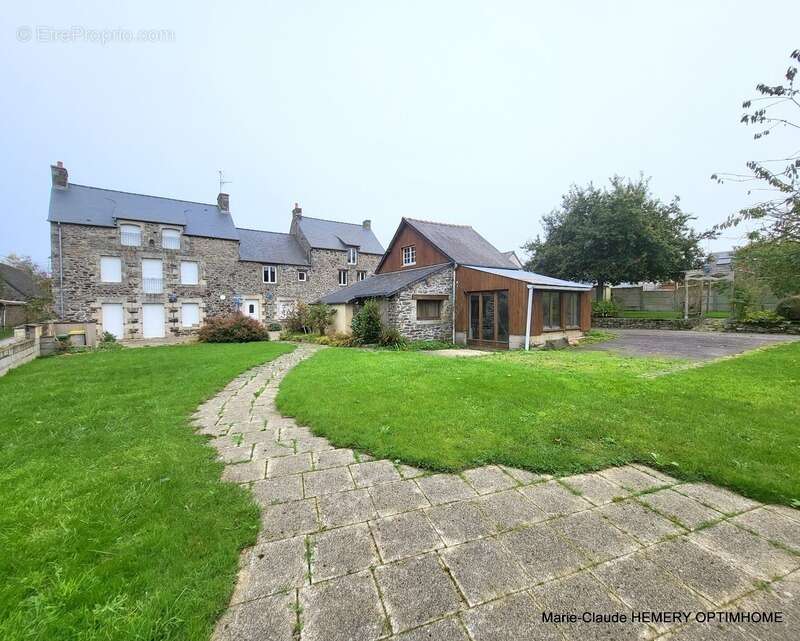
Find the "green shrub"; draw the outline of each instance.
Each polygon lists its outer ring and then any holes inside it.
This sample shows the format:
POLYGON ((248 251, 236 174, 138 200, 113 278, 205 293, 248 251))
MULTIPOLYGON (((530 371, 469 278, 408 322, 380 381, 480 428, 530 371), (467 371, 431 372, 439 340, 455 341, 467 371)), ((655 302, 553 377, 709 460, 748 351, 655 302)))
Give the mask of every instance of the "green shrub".
POLYGON ((461 347, 448 341, 428 340, 417 340, 408 342, 404 347, 405 350, 410 351, 419 351, 424 350, 429 351, 447 349, 457 349, 461 347))
POLYGON ((621 311, 620 307, 614 302, 610 300, 602 300, 592 302, 592 316, 604 318, 607 317, 618 317, 621 311))
POLYGON ((774 327, 780 327, 785 322, 783 318, 773 311, 763 310, 765 311, 755 311, 746 313, 743 322, 749 325, 771 328, 774 327))
POLYGON ((103 332, 100 340, 97 345, 96 349, 101 350, 107 351, 111 351, 115 350, 122 349, 122 347, 117 341, 116 337, 109 332, 103 332))
POLYGON ((390 327, 384 327, 381 332, 378 341, 380 345, 385 347, 400 348, 404 347, 407 342, 402 336, 397 329, 390 327))
POLYGON ((241 313, 237 312, 226 316, 213 317, 206 320, 199 330, 198 338, 201 342, 218 343, 234 343, 264 341, 270 340, 267 331, 261 323, 241 313))
POLYGON ((381 338, 382 325, 378 303, 373 299, 366 301, 353 318, 351 324, 353 335, 359 341, 366 344, 371 344, 378 343, 381 338))
POLYGON ((315 304, 308 307, 308 322, 311 328, 319 334, 323 335, 332 323, 336 310, 327 304, 315 304))
POLYGON ((794 295, 781 300, 776 307, 776 313, 785 319, 791 321, 800 321, 800 295, 794 295))
POLYGON ((286 330, 292 333, 310 333, 312 330, 309 306, 301 302, 295 305, 291 315, 285 320, 286 330))
POLYGON ((275 322, 269 323, 267 330, 269 331, 276 332, 278 332, 282 331, 282 327, 279 323, 275 322))

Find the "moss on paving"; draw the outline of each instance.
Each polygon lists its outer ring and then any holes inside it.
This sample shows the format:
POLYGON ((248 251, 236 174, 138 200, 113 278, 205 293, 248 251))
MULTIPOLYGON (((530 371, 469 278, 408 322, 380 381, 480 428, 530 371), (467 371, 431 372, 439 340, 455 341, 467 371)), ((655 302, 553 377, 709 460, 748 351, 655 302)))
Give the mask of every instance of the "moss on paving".
POLYGON ((425 354, 329 349, 302 363, 285 377, 277 400, 280 409, 340 446, 363 448, 374 455, 434 469, 458 470, 493 462, 540 472, 563 474, 638 461, 685 479, 706 479, 760 500, 789 503, 800 497, 800 343, 793 343, 691 368, 685 361, 620 356, 601 352, 566 351, 499 354, 477 359, 445 359, 425 354))
POLYGON ((202 436, 194 434, 187 420, 196 407, 241 372, 291 350, 286 344, 255 343, 251 344, 174 346, 91 353, 39 359, 0 378, 0 550, 0 639, 206 640, 231 594, 240 548, 254 541, 258 528, 258 509, 243 489, 219 480, 222 467, 202 436))

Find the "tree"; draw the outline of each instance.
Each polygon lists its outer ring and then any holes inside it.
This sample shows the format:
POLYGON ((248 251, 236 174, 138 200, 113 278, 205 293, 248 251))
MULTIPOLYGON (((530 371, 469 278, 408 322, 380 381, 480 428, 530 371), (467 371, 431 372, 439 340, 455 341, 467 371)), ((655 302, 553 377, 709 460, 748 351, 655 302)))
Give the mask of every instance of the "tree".
MULTIPOLYGON (((12 253, 3 260, 6 264, 28 273, 34 286, 34 291, 27 301, 26 310, 26 320, 30 322, 44 320, 50 316, 52 308, 51 278, 49 273, 35 262, 30 256, 19 255, 12 253)), ((0 277, 0 299, 5 286, 0 277)))
POLYGON ((742 275, 747 274, 756 278, 769 288, 777 297, 782 297, 800 293, 800 243, 789 240, 771 239, 760 239, 752 242, 736 252, 736 277, 739 281, 742 275))
MULTIPOLYGON (((785 73, 786 84, 771 85, 760 83, 755 87, 759 97, 744 101, 742 107, 746 110, 739 121, 746 125, 758 127, 753 140, 760 140, 778 131, 787 131, 790 135, 788 148, 793 152, 779 158, 749 161, 745 164, 750 172, 746 174, 728 173, 713 174, 711 178, 719 182, 766 183, 759 191, 766 191, 771 196, 749 207, 741 209, 713 229, 718 230, 733 227, 746 220, 757 220, 764 223, 757 238, 779 239, 800 242, 800 136, 800 90, 794 87, 798 69, 792 64, 785 73)), ((800 62, 800 48, 790 54, 791 61, 800 62)))
POLYGON ((650 195, 648 181, 642 177, 634 181, 616 176, 610 179, 610 188, 601 189, 590 184, 586 187, 573 186, 563 197, 560 208, 543 217, 544 239, 538 237, 523 246, 530 256, 525 268, 555 277, 596 283, 601 297, 604 285, 615 285, 623 282, 660 281, 678 278, 683 271, 695 267, 700 260, 699 236, 687 226, 691 217, 680 209, 677 196, 668 205, 650 195))
POLYGON ((370 344, 379 342, 382 330, 382 325, 378 303, 373 298, 365 302, 361 308, 354 316, 351 322, 352 335, 362 343, 370 344))
POLYGON ((310 325, 313 330, 317 331, 320 335, 324 335, 329 326, 332 324, 336 309, 326 304, 314 304, 309 306, 308 320, 310 325))

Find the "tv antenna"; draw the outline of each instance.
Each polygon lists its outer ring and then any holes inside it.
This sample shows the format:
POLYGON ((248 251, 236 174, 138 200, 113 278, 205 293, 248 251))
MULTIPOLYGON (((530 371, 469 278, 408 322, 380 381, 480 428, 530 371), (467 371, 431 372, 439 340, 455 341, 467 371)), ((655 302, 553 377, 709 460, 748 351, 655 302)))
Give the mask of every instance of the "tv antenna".
POLYGON ((219 193, 223 193, 223 187, 225 184, 229 184, 233 182, 230 180, 226 180, 224 174, 223 170, 218 170, 219 182, 219 193))

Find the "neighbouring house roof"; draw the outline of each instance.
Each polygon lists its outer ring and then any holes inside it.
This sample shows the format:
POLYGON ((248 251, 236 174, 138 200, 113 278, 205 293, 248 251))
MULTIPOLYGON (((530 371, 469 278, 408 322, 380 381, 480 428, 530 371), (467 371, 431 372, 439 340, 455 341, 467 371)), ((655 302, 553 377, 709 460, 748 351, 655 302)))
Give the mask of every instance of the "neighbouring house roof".
POLYGON ((531 284, 537 289, 554 289, 563 290, 586 291, 591 290, 593 286, 592 284, 574 282, 516 269, 506 268, 491 268, 469 265, 464 265, 464 267, 521 281, 531 284))
POLYGON ((48 220, 54 222, 110 227, 115 227, 117 219, 183 226, 186 235, 235 240, 239 238, 230 213, 222 213, 216 205, 98 188, 70 183, 67 189, 52 189, 48 220))
POLYGON ((514 268, 521 269, 523 268, 523 263, 516 254, 514 250, 509 251, 501 252, 504 257, 509 261, 514 268))
POLYGON ((378 298, 390 296, 404 289, 449 266, 445 264, 424 267, 395 272, 388 272, 374 275, 345 288, 333 292, 321 298, 320 302, 330 304, 342 304, 351 302, 355 300, 369 298, 378 298))
POLYGON ((497 249, 470 226, 433 222, 407 218, 403 218, 403 221, 419 232, 455 263, 465 265, 478 265, 486 267, 509 268, 509 260, 497 249))
POLYGON ((302 216, 298 222, 299 228, 311 247, 320 249, 345 250, 350 246, 356 246, 361 253, 375 254, 384 254, 384 249, 371 229, 367 229, 359 224, 347 223, 302 216))
POLYGON ((8 301, 28 301, 42 295, 34 280, 28 271, 11 266, 4 263, 0 263, 0 299, 8 301))
POLYGON ((306 255, 296 238, 290 234, 247 229, 237 228, 238 235, 240 240, 239 251, 240 260, 264 263, 273 263, 306 266, 310 265, 306 255))

